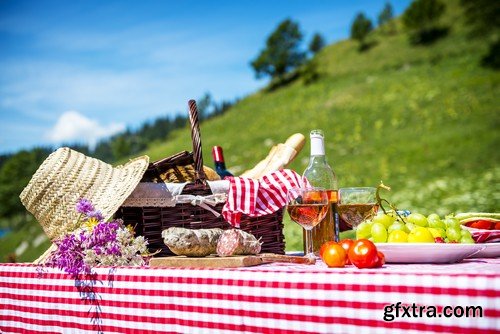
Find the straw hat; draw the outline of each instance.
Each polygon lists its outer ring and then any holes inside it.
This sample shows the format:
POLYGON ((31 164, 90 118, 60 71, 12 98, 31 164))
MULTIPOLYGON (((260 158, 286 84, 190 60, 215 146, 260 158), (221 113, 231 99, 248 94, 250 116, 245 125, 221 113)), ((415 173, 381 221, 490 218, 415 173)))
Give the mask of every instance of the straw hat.
POLYGON ((67 147, 63 147, 52 153, 41 165, 35 173, 29 183, 21 193, 20 198, 25 207, 32 213, 39 222, 47 235, 51 240, 75 229, 78 218, 80 214, 76 212, 75 207, 80 198, 85 198, 91 201, 97 210, 101 212, 107 221, 114 214, 139 183, 149 163, 149 157, 143 156, 132 160, 122 166, 114 167, 100 160, 86 156, 67 147))

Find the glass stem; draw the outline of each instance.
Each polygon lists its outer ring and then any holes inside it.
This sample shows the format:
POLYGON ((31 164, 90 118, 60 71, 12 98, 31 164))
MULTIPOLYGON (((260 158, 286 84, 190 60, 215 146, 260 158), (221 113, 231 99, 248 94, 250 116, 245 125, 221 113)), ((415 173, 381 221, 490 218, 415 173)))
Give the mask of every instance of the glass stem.
POLYGON ((310 229, 306 229, 306 256, 311 258, 314 257, 312 237, 312 230, 310 229))

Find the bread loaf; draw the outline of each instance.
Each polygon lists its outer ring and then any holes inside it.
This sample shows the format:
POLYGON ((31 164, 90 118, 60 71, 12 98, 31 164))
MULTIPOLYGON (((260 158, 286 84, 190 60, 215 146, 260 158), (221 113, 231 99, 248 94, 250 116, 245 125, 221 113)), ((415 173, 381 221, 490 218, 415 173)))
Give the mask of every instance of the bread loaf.
POLYGON ((216 173, 216 171, 209 167, 205 166, 203 166, 203 169, 206 175, 208 181, 212 181, 221 180, 220 176, 216 173))
POLYGON ((253 168, 241 174, 241 177, 253 178, 256 179, 261 177, 264 175, 287 167, 289 163, 293 161, 296 156, 302 149, 305 143, 305 136, 299 133, 291 135, 284 143, 281 143, 272 147, 266 158, 261 161, 253 168))

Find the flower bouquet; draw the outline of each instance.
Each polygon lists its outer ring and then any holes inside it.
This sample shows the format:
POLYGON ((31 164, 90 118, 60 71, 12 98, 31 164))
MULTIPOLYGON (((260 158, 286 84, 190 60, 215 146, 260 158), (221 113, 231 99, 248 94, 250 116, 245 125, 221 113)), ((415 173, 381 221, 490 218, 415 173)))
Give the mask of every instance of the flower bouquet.
POLYGON ((80 199, 76 206, 76 211, 80 214, 76 230, 55 241, 57 249, 50 254, 46 266, 57 267, 76 277, 81 274, 90 274, 94 266, 119 266, 123 265, 140 266, 146 263, 145 259, 150 255, 147 249, 148 242, 142 236, 134 237, 133 227, 124 225, 123 221, 119 219, 107 222, 104 219, 100 211, 96 210, 91 202, 85 199, 80 199))

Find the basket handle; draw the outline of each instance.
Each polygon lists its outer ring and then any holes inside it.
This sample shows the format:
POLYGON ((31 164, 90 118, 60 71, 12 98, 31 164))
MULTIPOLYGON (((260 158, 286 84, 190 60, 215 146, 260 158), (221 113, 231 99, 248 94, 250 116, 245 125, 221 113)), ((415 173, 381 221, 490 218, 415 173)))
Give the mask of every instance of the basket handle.
POLYGON ((203 160, 201 140, 199 125, 199 121, 197 105, 195 100, 188 100, 189 112, 189 116, 191 127, 191 135, 193 146, 193 156, 195 167, 195 184, 205 184, 206 179, 206 175, 203 169, 203 160))

